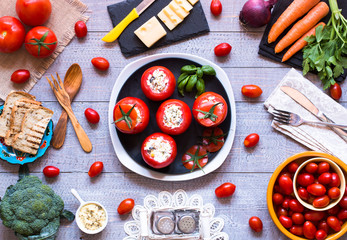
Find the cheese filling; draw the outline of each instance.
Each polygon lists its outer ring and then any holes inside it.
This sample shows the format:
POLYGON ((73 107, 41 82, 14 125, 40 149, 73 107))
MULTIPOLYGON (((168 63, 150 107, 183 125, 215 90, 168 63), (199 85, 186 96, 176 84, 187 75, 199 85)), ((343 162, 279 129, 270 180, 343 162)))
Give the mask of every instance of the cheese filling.
POLYGON ((85 228, 85 229, 90 230, 96 230, 102 227, 103 227, 106 222, 106 214, 104 209, 100 206, 96 204, 91 203, 84 206, 83 206, 79 212, 79 217, 81 222, 85 228))
POLYGON ((164 112, 163 122, 165 126, 172 128, 172 129, 180 127, 181 124, 183 120, 183 113, 180 106, 173 104, 172 104, 165 107, 164 112))
POLYGON ((150 156, 155 160, 159 162, 163 162, 165 161, 171 156, 172 152, 172 148, 169 142, 162 137, 160 137, 153 139, 153 138, 149 140, 146 144, 144 148, 145 152, 146 150, 150 156))
POLYGON ((139 109, 135 106, 134 109, 135 110, 137 115, 136 122, 137 123, 141 123, 142 122, 141 113, 139 109))
POLYGON ((147 83, 151 90, 155 93, 159 93, 163 91, 166 87, 169 81, 169 80, 166 74, 162 71, 158 69, 157 69, 152 73, 154 74, 149 74, 147 81, 147 83))

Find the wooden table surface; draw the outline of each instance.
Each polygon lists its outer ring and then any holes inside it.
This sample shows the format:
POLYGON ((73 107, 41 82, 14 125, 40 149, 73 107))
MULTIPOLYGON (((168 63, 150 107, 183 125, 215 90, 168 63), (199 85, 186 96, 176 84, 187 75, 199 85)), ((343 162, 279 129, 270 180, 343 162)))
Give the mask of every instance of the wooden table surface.
MULTIPOLYGON (((219 17, 214 17, 209 10, 210 0, 201 0, 211 30, 209 34, 177 43, 170 46, 152 50, 131 58, 125 58, 121 53, 117 42, 106 44, 100 40, 112 26, 105 7, 120 0, 83 0, 89 7, 88 15, 91 16, 87 24, 89 32, 85 39, 74 38, 44 75, 57 72, 63 76, 71 64, 79 63, 84 74, 82 87, 72 105, 77 117, 92 141, 93 151, 87 155, 80 147, 70 122, 68 126, 66 141, 62 149, 58 150, 50 148, 45 155, 30 166, 31 172, 53 188, 63 199, 68 210, 75 212, 80 204, 69 191, 76 187, 83 199, 100 201, 109 212, 110 220, 106 229, 101 233, 94 236, 89 236, 81 232, 75 223, 62 223, 57 239, 61 240, 90 239, 120 240, 126 236, 123 227, 125 222, 132 219, 130 215, 122 216, 117 215, 117 206, 123 199, 131 197, 140 205, 147 194, 157 195, 163 189, 172 193, 179 189, 185 189, 190 197, 194 193, 203 195, 205 203, 210 202, 216 206, 216 215, 220 215, 225 221, 224 232, 228 233, 231 239, 287 239, 276 227, 269 216, 266 203, 266 195, 267 185, 272 173, 280 163, 293 154, 310 150, 271 128, 271 118, 264 108, 263 103, 290 68, 285 65, 269 60, 258 55, 258 46, 264 29, 246 29, 239 24, 238 16, 245 0, 223 0, 223 14, 219 17), (236 100, 237 124, 235 140, 231 152, 222 166, 214 172, 198 179, 182 182, 163 182, 149 179, 138 175, 121 165, 113 149, 108 130, 107 109, 112 88, 121 70, 129 63, 137 59, 157 53, 189 53, 203 57, 221 66, 229 76, 236 100), (214 188, 227 181, 234 183, 237 187, 233 197, 225 199, 217 199, 214 194, 214 188), (239 91, 244 84, 258 84, 263 90, 262 96, 255 100, 244 98, 239 91), (221 42, 229 42, 233 48, 231 54, 225 58, 216 58, 212 49, 221 42), (97 72, 90 63, 91 58, 99 56, 107 58, 111 66, 107 72, 97 72), (84 110, 89 107, 97 110, 101 117, 100 123, 94 126, 89 124, 84 117, 84 110), (87 173, 90 165, 96 161, 103 161, 105 170, 99 177, 91 179, 87 173), (247 149, 243 146, 243 141, 246 136, 254 131, 260 135, 260 142, 255 148, 247 149), (256 234, 249 228, 248 221, 251 216, 257 216, 262 219, 264 226, 262 233, 256 234), (48 165, 53 165, 61 169, 59 177, 52 179, 45 178, 41 170, 48 165)), ((53 122, 57 122, 61 109, 47 82, 43 77, 30 93, 36 95, 38 100, 54 111, 53 122)), ((18 165, 12 165, 4 161, 0 161, 0 196, 4 195, 7 186, 16 182, 17 178, 18 165)), ((15 239, 13 231, 0 225, 0 238, 6 240, 15 239)), ((339 103, 347 107, 346 84, 342 84, 343 96, 339 103)), ((311 75, 307 77, 322 89, 322 86, 316 76, 311 75)))

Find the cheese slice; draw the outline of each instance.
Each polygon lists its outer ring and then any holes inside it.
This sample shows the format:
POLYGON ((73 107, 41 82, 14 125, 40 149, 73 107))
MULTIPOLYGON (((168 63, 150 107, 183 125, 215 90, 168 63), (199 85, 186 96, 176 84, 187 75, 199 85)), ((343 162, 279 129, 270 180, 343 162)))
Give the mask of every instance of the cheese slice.
POLYGON ((174 1, 173 1, 168 5, 171 10, 182 19, 183 19, 189 15, 189 11, 185 11, 185 9, 180 6, 174 1))
POLYGON ((195 5, 199 0, 187 0, 189 1, 191 5, 195 5))
POLYGON ((181 7, 187 12, 190 12, 192 9, 193 8, 191 4, 186 0, 172 0, 179 5, 181 7))
POLYGON ((170 30, 173 30, 177 25, 183 21, 183 19, 178 16, 169 6, 166 6, 158 15, 158 16, 165 24, 170 30))
POLYGON ((159 40, 167 34, 165 30, 156 17, 154 16, 136 30, 134 32, 137 37, 149 48, 159 40))

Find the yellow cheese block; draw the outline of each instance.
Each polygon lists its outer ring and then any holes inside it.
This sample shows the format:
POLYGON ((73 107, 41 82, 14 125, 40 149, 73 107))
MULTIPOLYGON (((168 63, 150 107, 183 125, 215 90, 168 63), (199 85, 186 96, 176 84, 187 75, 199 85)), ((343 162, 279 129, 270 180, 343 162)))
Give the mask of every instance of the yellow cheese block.
POLYGON ((136 30, 134 32, 137 37, 149 48, 159 40, 167 34, 165 30, 156 17, 154 16, 136 30))
POLYGON ((172 0, 179 5, 181 7, 187 12, 190 12, 192 9, 193 8, 191 4, 186 0, 172 0))
POLYGON ((189 1, 191 5, 195 5, 199 0, 187 0, 189 1))
POLYGON ((182 19, 183 19, 190 14, 188 13, 190 12, 183 10, 185 9, 181 7, 174 1, 173 1, 168 5, 172 11, 176 13, 176 15, 177 15, 182 19))
POLYGON ((169 6, 166 6, 158 15, 158 16, 169 29, 172 30, 180 23, 184 20, 178 16, 169 6))

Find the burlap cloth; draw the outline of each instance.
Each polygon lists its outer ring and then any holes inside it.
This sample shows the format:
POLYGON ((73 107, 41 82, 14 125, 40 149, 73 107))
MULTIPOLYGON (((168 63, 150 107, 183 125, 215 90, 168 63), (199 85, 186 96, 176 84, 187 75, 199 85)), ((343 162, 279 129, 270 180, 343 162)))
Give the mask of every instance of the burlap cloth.
MULTIPOLYGON (((51 56, 43 59, 39 59, 32 56, 26 51, 24 46, 16 52, 8 54, 0 53, 0 98, 4 100, 10 91, 15 90, 19 90, 27 92, 30 91, 37 82, 75 35, 74 28, 75 23, 80 20, 86 22, 89 17, 83 15, 88 7, 78 0, 51 0, 52 6, 52 13, 48 21, 43 25, 53 30, 57 37, 58 43, 56 50, 51 56), (24 84, 16 84, 10 81, 12 73, 19 69, 26 69, 30 71, 32 77, 24 84)), ((5 16, 12 16, 18 18, 15 9, 16 0, 0 0, 0 17, 5 16)), ((27 32, 30 28, 26 26, 27 32)))

